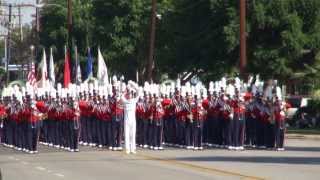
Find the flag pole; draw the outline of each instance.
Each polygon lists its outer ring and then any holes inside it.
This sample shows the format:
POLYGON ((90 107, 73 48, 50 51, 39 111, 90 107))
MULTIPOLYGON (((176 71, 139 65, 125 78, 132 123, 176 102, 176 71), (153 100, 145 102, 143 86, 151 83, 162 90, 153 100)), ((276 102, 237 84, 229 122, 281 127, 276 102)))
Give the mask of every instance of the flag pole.
POLYGON ((74 48, 75 54, 75 81, 74 81, 77 85, 78 83, 78 55, 77 46, 76 45, 74 46, 75 50, 74 48))

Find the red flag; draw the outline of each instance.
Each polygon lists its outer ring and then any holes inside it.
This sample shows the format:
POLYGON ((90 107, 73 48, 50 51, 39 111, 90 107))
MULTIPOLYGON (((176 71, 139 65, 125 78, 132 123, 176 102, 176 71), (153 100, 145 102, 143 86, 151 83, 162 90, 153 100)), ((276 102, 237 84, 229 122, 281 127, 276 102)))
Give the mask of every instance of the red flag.
POLYGON ((69 85, 71 81, 70 72, 70 56, 69 51, 67 48, 65 57, 64 72, 64 87, 67 88, 68 88, 69 85))

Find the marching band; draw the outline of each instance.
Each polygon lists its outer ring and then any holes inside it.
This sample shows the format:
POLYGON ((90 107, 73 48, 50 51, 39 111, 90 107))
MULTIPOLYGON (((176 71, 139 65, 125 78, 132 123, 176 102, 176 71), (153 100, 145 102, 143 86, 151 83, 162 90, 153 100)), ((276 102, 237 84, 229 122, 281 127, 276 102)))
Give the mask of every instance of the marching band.
POLYGON ((136 153, 136 146, 153 150, 164 150, 164 145, 194 150, 199 150, 212 147, 233 150, 242 150, 249 148, 284 150, 285 118, 285 104, 281 94, 281 90, 276 83, 264 83, 257 80, 255 83, 245 83, 238 78, 228 82, 225 77, 216 82, 210 82, 208 88, 200 83, 193 85, 189 83, 181 85, 180 81, 160 85, 146 83, 141 87, 131 80, 126 84, 114 77, 111 84, 100 85, 96 82, 90 83, 86 82, 79 85, 72 84, 67 88, 62 88, 59 83, 56 88, 39 89, 35 90, 30 87, 8 87, 4 89, 0 101, 0 142, 6 147, 33 154, 38 152, 37 147, 39 143, 47 146, 72 152, 79 152, 79 145, 108 149, 121 152, 123 140, 126 153, 136 153))

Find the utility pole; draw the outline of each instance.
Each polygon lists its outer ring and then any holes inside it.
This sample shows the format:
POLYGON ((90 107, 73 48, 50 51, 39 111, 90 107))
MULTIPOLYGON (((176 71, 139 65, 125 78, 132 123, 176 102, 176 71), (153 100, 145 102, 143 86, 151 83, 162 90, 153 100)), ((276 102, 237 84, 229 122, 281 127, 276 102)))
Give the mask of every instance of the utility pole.
MULTIPOLYGON (((36 5, 35 9, 36 7, 36 18, 35 16, 36 20, 35 21, 36 25, 36 29, 35 40, 36 38, 35 47, 35 56, 36 58, 39 51, 40 53, 39 45, 40 47, 40 34, 39 36, 40 30, 40 14, 39 9, 36 5)), ((39 4, 39 0, 36 0, 36 4, 39 4)))
POLYGON ((6 85, 8 85, 10 80, 10 76, 9 67, 11 55, 11 23, 12 17, 11 19, 12 11, 12 6, 13 5, 9 4, 9 22, 8 29, 7 46, 7 56, 6 71, 7 75, 6 73, 6 85))
POLYGON ((157 0, 152 0, 151 21, 150 26, 150 39, 149 52, 147 68, 147 81, 152 82, 153 71, 154 59, 154 55, 155 41, 156 23, 156 8, 157 0))
POLYGON ((247 47, 246 42, 246 5, 246 0, 240 0, 240 75, 241 77, 246 79, 246 74, 247 56, 246 51, 247 47))
MULTIPOLYGON (((67 9, 68 10, 67 13, 67 24, 68 32, 67 45, 67 49, 66 53, 69 53, 71 67, 75 67, 71 65, 73 64, 72 60, 72 50, 71 52, 73 44, 72 40, 73 41, 72 37, 73 25, 72 13, 72 9, 73 3, 72 5, 72 0, 68 0, 67 9)), ((72 76, 72 74, 76 74, 76 69, 71 69, 71 78, 72 76)), ((70 79, 72 80, 72 78, 70 79)))
POLYGON ((20 41, 24 40, 23 39, 23 35, 22 22, 21 15, 22 17, 21 12, 21 6, 18 6, 19 21, 20 35, 20 41))

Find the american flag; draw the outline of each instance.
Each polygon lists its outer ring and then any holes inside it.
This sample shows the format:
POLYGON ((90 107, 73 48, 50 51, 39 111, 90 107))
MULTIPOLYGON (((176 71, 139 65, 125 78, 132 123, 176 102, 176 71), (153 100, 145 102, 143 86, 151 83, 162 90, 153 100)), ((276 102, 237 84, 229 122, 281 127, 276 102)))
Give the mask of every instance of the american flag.
POLYGON ((35 86, 36 84, 35 68, 35 65, 33 61, 31 64, 31 68, 28 74, 28 81, 31 86, 35 86))

